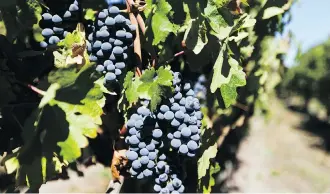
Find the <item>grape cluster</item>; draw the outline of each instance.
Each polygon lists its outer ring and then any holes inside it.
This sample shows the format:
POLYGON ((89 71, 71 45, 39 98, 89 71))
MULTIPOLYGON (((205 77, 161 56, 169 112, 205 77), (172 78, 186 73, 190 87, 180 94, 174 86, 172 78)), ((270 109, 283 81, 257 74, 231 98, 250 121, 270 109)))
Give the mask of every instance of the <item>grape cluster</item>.
POLYGON ((190 83, 181 84, 181 77, 180 73, 176 72, 172 74, 174 75, 173 84, 175 89, 174 96, 170 98, 168 102, 160 106, 157 116, 158 120, 165 121, 171 125, 171 129, 167 135, 167 137, 170 141, 170 144, 173 150, 176 150, 179 154, 190 157, 194 157, 198 148, 200 144, 200 135, 202 123, 203 114, 200 110, 200 104, 198 99, 194 97, 195 93, 192 88, 190 83))
MULTIPOLYGON (((64 39, 66 35, 68 32, 72 32, 76 27, 78 23, 79 8, 79 4, 77 0, 73 0, 75 1, 67 7, 69 8, 63 11, 62 9, 56 10, 55 8, 51 10, 47 10, 42 14, 42 18, 39 23, 39 25, 42 29, 41 33, 44 38, 44 41, 40 42, 40 47, 45 48, 50 45, 55 45, 63 39, 64 39), (52 13, 49 11, 53 11, 52 13)), ((68 6, 64 5, 62 6, 66 7, 68 6)))
POLYGON ((205 85, 206 83, 206 79, 205 74, 204 76, 203 74, 199 76, 196 83, 194 84, 194 88, 193 88, 196 95, 200 100, 206 100, 207 87, 206 89, 205 85))
POLYGON ((130 172, 131 176, 139 180, 145 178, 154 178, 154 182, 153 191, 160 193, 183 193, 185 188, 179 175, 175 163, 186 156, 190 157, 194 157, 200 145, 200 135, 203 115, 200 109, 200 104, 190 83, 182 84, 181 74, 177 72, 173 72, 173 84, 175 91, 173 95, 170 99, 164 101, 154 113, 148 107, 150 101, 141 101, 139 106, 135 112, 130 116, 126 124, 128 131, 125 141, 130 146, 126 154, 130 165, 130 172))
POLYGON ((88 36, 87 46, 87 50, 90 56, 90 61, 97 63, 96 70, 99 73, 105 75, 105 84, 118 80, 118 76, 122 74, 127 64, 128 53, 128 49, 133 46, 134 34, 136 30, 136 26, 131 24, 130 20, 125 18, 120 12, 119 8, 115 6, 110 6, 110 7, 99 12, 96 19, 95 23, 92 27, 92 32, 88 36))
POLYGON ((126 125, 129 134, 124 141, 129 145, 129 149, 126 154, 126 155, 131 164, 130 173, 132 176, 138 179, 142 179, 146 177, 150 177, 155 174, 156 161, 159 154, 159 150, 164 146, 162 139, 163 133, 151 112, 148 108, 142 105, 137 109, 137 113, 132 114, 126 125))
POLYGON ((181 181, 177 176, 176 174, 171 174, 171 172, 168 165, 164 161, 160 161, 157 165, 157 169, 158 175, 156 179, 155 180, 155 184, 153 188, 154 192, 165 193, 163 194, 168 193, 174 194, 179 193, 183 193, 185 188, 181 181))

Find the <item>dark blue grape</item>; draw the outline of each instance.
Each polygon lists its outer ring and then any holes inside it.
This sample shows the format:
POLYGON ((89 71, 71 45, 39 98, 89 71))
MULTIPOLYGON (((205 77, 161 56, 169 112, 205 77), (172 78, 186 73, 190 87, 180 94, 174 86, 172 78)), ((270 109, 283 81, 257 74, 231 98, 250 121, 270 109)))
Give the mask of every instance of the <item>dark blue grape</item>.
POLYGON ((48 20, 52 20, 52 15, 49 13, 46 13, 42 14, 42 19, 48 21, 48 20))
MULTIPOLYGON (((136 135, 137 130, 135 129, 137 128, 132 127, 134 128, 129 129, 129 134, 132 135, 136 135)), ((142 143, 141 141, 140 143, 142 143)))
POLYGON ((146 147, 146 143, 144 142, 140 142, 138 146, 140 149, 145 148, 146 147))
POLYGON ((171 107, 171 110, 174 111, 179 111, 180 109, 180 105, 177 103, 173 103, 171 107))
POLYGON ((147 165, 149 162, 149 157, 147 156, 142 156, 140 159, 141 164, 143 165, 147 165))
POLYGON ((133 168, 130 168, 130 173, 133 177, 134 176, 138 175, 138 171, 137 173, 133 168))
POLYGON ((61 23, 63 21, 61 17, 58 15, 54 15, 52 18, 52 22, 57 23, 61 23))
POLYGON ((182 184, 179 189, 177 191, 181 193, 183 193, 185 188, 182 184))
POLYGON ((107 15, 105 12, 101 11, 100 13, 99 11, 98 18, 100 19, 104 19, 108 16, 107 15))
POLYGON ((104 66, 102 65, 97 65, 96 70, 98 72, 103 72, 104 70, 104 66))
POLYGON ((114 41, 114 45, 117 46, 123 46, 123 44, 124 44, 121 40, 117 39, 114 41))
POLYGON ((92 55, 91 56, 90 54, 89 59, 91 62, 96 62, 98 60, 96 56, 92 55))
POLYGON ((139 153, 140 153, 141 156, 148 156, 149 152, 148 149, 144 148, 142 148, 139 153))
POLYGON ((182 185, 182 181, 180 179, 176 178, 175 177, 172 181, 172 183, 175 189, 181 188, 179 187, 182 185))
POLYGON ((115 20, 111 17, 107 17, 106 21, 105 19, 105 24, 110 27, 114 25, 115 25, 115 20))
POLYGON ((131 161, 133 161, 137 159, 138 158, 138 154, 136 152, 132 151, 127 151, 126 154, 127 159, 131 161))
POLYGON ((139 161, 141 160, 134 160, 132 163, 132 168, 135 170, 139 170, 142 166, 141 162, 139 161))
POLYGON ((162 161, 166 160, 166 158, 167 158, 165 154, 163 154, 159 156, 159 160, 163 160, 162 161))
POLYGON ((175 93, 174 99, 178 101, 182 98, 182 95, 179 91, 176 95, 175 93))
POLYGON ((116 46, 115 46, 113 50, 113 54, 116 56, 118 56, 122 55, 124 51, 123 51, 122 47, 116 46))
POLYGON ((156 152, 149 152, 148 156, 149 160, 155 160, 157 156, 156 152))
POLYGON ((199 134, 196 134, 192 136, 189 138, 195 141, 199 141, 200 139, 200 138, 199 134))
POLYGON ((71 4, 69 8, 69 11, 73 11, 72 12, 80 10, 79 9, 79 7, 75 4, 71 4))
POLYGON ((51 36, 48 41, 50 45, 51 44, 56 44, 61 41, 60 40, 57 36, 56 36, 51 36))
POLYGON ((124 30, 120 30, 116 32, 116 37, 120 39, 122 39, 126 37, 126 32, 124 30))
POLYGON ((149 151, 153 151, 155 148, 155 144, 151 143, 147 145, 146 149, 149 151))
POLYGON ((160 110, 162 113, 165 113, 170 110, 168 106, 166 105, 161 105, 160 110))
POLYGON ((180 131, 176 131, 177 132, 174 132, 173 136, 175 137, 173 138, 180 139, 181 137, 181 132, 180 131))
POLYGON ((162 188, 161 187, 160 185, 156 184, 155 184, 153 188, 155 192, 160 192, 162 188))
POLYGON ((115 65, 116 68, 120 69, 124 69, 125 67, 125 63, 123 62, 117 62, 115 65))
POLYGON ((149 162, 148 163, 147 168, 152 169, 155 167, 155 162, 150 159, 150 157, 147 158, 149 158, 149 162))
POLYGON ((179 111, 175 112, 175 118, 179 120, 183 120, 185 115, 184 112, 183 113, 180 109, 179 111))
POLYGON ((159 114, 158 112, 157 117, 159 120, 164 120, 164 114, 160 113, 159 114))
POLYGON ((168 139, 172 140, 174 137, 172 133, 168 133, 167 135, 168 139))
POLYGON ((171 141, 171 145, 172 147, 177 149, 178 148, 181 146, 181 141, 178 139, 174 139, 172 140, 171 141))
POLYGON ((174 113, 172 111, 168 111, 164 114, 164 118, 167 120, 172 120, 174 117, 174 113))
POLYGON ((181 123, 177 120, 175 119, 174 118, 171 122, 171 126, 175 127, 179 127, 181 123))
POLYGON ((142 129, 144 124, 142 120, 137 120, 135 123, 135 128, 138 129, 142 129))
MULTIPOLYGON (((162 182, 166 182, 168 179, 168 175, 164 173, 162 174, 160 174, 159 177, 159 181, 162 182)), ((159 161, 162 162, 164 161, 159 161)), ((158 168, 158 165, 157 166, 158 168)), ((164 165, 164 167, 165 167, 165 166, 164 165)))
POLYGON ((155 129, 155 131, 154 129, 152 135, 154 138, 158 138, 162 137, 163 132, 159 129, 155 129))
POLYGON ((119 69, 115 69, 115 75, 118 76, 122 74, 122 71, 119 69))
POLYGON ((144 175, 142 171, 136 178, 139 180, 143 179, 144 177, 144 175))
POLYGON ((132 135, 129 139, 129 143, 133 145, 137 145, 141 142, 140 141, 137 137, 136 135, 132 135))
POLYGON ((192 151, 194 151, 198 149, 198 144, 194 141, 190 140, 187 144, 188 149, 192 151))
POLYGON ((152 176, 153 173, 154 172, 148 169, 145 169, 143 172, 144 176, 147 177, 152 176))
POLYGON ((191 134, 191 130, 187 127, 183 128, 181 131, 181 135, 184 137, 189 137, 191 134))
POLYGON ((189 89, 186 94, 188 96, 194 96, 195 94, 193 90, 191 89, 189 89))
POLYGON ((100 49, 101 50, 97 51, 96 56, 99 58, 103 58, 104 56, 104 54, 102 50, 100 49))
POLYGON ((115 6, 111 6, 109 9, 109 13, 115 15, 119 13, 120 12, 119 8, 115 6))
POLYGON ((188 149, 187 145, 183 144, 184 145, 181 145, 179 149, 179 153, 183 154, 187 154, 188 153, 188 149))
POLYGON ((54 33, 54 31, 53 30, 49 28, 46 28, 42 30, 41 34, 46 37, 49 37, 53 35, 54 33))
POLYGON ((112 81, 116 79, 116 75, 114 73, 108 72, 107 74, 106 72, 105 79, 105 80, 110 81, 112 81))
POLYGON ((66 19, 71 17, 72 15, 70 11, 66 11, 64 15, 63 14, 63 18, 65 18, 66 19))
POLYGON ((61 34, 65 31, 64 30, 63 28, 53 27, 53 30, 55 34, 61 34))
POLYGON ((117 15, 114 19, 115 19, 116 24, 122 24, 126 22, 126 18, 125 17, 121 15, 117 15))
POLYGON ((45 42, 43 41, 41 42, 40 43, 40 47, 45 48, 49 45, 45 42))
POLYGON ((190 131, 191 129, 192 134, 194 134, 198 133, 198 129, 197 125, 189 125, 190 131))

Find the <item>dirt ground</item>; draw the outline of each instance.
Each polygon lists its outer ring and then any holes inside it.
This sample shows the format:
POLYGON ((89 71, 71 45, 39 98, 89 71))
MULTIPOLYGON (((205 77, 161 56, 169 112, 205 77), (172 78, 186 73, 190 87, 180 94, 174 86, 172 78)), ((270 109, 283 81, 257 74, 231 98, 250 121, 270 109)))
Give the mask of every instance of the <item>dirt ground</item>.
POLYGON ((330 158, 328 153, 321 149, 316 148, 315 145, 323 145, 323 139, 308 132, 311 129, 304 129, 301 124, 306 119, 306 115, 288 110, 284 106, 282 102, 275 100, 271 103, 272 117, 267 123, 263 118, 257 116, 253 118, 250 124, 250 134, 242 143, 239 148, 238 157, 241 162, 241 166, 229 182, 229 186, 235 186, 239 189, 232 192, 242 192, 246 193, 253 192, 310 192, 330 192, 330 158))
MULTIPOLYGON (((291 192, 330 192, 330 158, 328 153, 321 149, 315 148, 315 145, 322 145, 322 138, 314 135, 301 127, 301 122, 307 118, 304 114, 299 113, 288 110, 278 99, 271 103, 272 116, 268 122, 259 116, 255 116, 251 121, 250 135, 242 142, 239 149, 238 156, 241 166, 227 185, 239 188, 231 192, 254 192, 291 192)), ((83 170, 85 176, 79 177, 75 172, 69 171, 70 180, 51 181, 41 187, 40 193, 44 193, 50 192, 63 193, 73 192, 80 193, 104 193, 110 178, 110 170, 99 164, 83 170)))

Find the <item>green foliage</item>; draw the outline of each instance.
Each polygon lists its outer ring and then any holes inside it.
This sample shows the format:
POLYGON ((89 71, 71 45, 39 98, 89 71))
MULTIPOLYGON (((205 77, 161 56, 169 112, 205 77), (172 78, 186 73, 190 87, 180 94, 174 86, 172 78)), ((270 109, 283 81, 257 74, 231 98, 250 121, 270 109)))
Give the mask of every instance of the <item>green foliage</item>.
MULTIPOLYGON (((242 14, 234 13, 240 7, 231 7, 232 0, 209 0, 195 1, 159 0, 155 2, 148 0, 144 11, 146 32, 140 36, 143 50, 141 76, 135 76, 133 71, 136 67, 130 64, 126 77, 119 81, 114 88, 104 86, 104 78, 95 73, 95 64, 90 63, 85 47, 86 34, 81 24, 51 51, 54 57, 54 66, 50 72, 38 78, 40 87, 47 91, 31 88, 42 96, 41 100, 36 100, 38 104, 28 118, 23 120, 22 133, 23 145, 5 158, 4 163, 8 173, 16 173, 17 185, 27 184, 32 190, 36 190, 54 175, 61 172, 62 167, 74 162, 82 155, 81 148, 88 146, 88 138, 95 138, 99 127, 102 123, 101 114, 110 114, 109 126, 115 128, 112 139, 118 138, 118 129, 124 124, 115 120, 122 121, 131 107, 141 99, 150 99, 150 108, 153 112, 162 101, 172 95, 173 90, 172 85, 173 76, 170 68, 184 70, 184 81, 194 81, 192 72, 207 75, 208 83, 207 104, 201 109, 204 112, 202 142, 198 156, 197 166, 198 192, 210 193, 215 183, 214 175, 220 171, 220 166, 215 161, 218 150, 219 129, 212 125, 217 117, 221 122, 221 128, 235 128, 238 118, 248 115, 245 111, 254 110, 256 106, 263 110, 267 108, 267 97, 281 80, 282 57, 286 52, 288 44, 275 38, 275 33, 281 32, 286 23, 283 16, 287 14, 293 1, 280 0, 276 1, 269 0, 243 1, 242 14), (158 57, 157 61, 170 61, 168 65, 158 64, 154 67, 146 68, 153 53, 158 57), (182 57, 172 55, 180 51, 185 51, 182 57), (233 105, 237 103, 243 104, 241 109, 233 105), (112 117, 113 112, 121 112, 116 117, 112 117), (145 53, 155 48, 155 52, 145 53), (117 104, 119 107, 108 107, 117 104), (111 96, 118 95, 118 99, 111 96)), ((311 81, 320 80, 318 87, 324 92, 327 83, 328 69, 325 48, 315 50, 311 56, 303 55, 301 59, 305 64, 293 72, 290 79, 301 80, 305 78, 309 81, 294 81, 297 87, 288 80, 287 84, 301 91, 311 81)), ((18 9, 23 11, 16 14, 16 1, 0 2, 0 8, 9 7, 14 17, 4 16, 8 39, 14 40, 18 37, 25 41, 22 31, 16 29, 28 29, 38 31, 35 25, 40 18, 41 8, 45 5, 33 0, 26 2, 35 20, 29 20, 30 27, 23 26, 17 27, 17 21, 24 25, 23 8, 19 4, 18 9), (12 22, 13 26, 7 25, 12 22)), ((0 97, 0 109, 15 99, 16 94, 12 88, 12 81, 8 75, 0 74, 1 92, 7 92, 9 97, 4 96, 0 97)), ((98 10, 88 6, 83 18, 95 21, 95 14, 98 10)), ((322 94, 324 103, 329 98, 327 94, 322 94)), ((308 92, 310 96, 316 90, 312 89, 308 92)), ((130 62, 135 63, 134 58, 130 62)))
POLYGON ((170 72, 169 68, 160 67, 157 71, 153 68, 145 71, 141 77, 137 77, 133 78, 133 72, 128 72, 124 80, 125 96, 130 106, 138 101, 139 98, 146 99, 150 100, 150 107, 153 112, 156 109, 157 105, 161 103, 162 97, 165 97, 169 95, 168 91, 171 91, 172 81, 173 77, 171 72, 170 72))

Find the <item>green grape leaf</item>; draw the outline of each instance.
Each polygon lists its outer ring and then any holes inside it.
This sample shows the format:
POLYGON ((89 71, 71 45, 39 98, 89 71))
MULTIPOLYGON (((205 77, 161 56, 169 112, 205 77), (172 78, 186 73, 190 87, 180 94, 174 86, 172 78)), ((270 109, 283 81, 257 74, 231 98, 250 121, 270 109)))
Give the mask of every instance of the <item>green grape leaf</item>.
POLYGON ((171 93, 169 89, 172 85, 172 81, 173 77, 171 72, 169 68, 160 67, 157 71, 153 68, 149 69, 144 72, 140 78, 138 77, 133 78, 134 75, 133 72, 128 72, 125 78, 124 82, 125 96, 130 105, 131 104, 137 102, 139 98, 147 99, 150 100, 150 107, 152 111, 156 109, 157 105, 161 102, 162 97, 167 95, 171 93))
POLYGON ((140 80, 144 83, 152 83, 154 80, 155 74, 156 72, 154 68, 150 69, 145 70, 145 71, 140 78, 140 80))
POLYGON ((206 34, 207 30, 205 24, 205 22, 200 18, 198 19, 193 19, 189 22, 188 27, 185 33, 184 38, 187 48, 191 50, 196 54, 199 54, 207 43, 208 42, 207 33, 206 34))
POLYGON ((157 78, 156 80, 159 85, 168 86, 172 86, 173 75, 172 74, 169 70, 168 68, 160 67, 157 71, 157 78))
POLYGON ((209 181, 207 186, 205 185, 203 185, 203 193, 207 194, 211 193, 212 189, 212 188, 215 184, 215 178, 212 176, 220 171, 220 165, 218 163, 214 163, 216 164, 210 166, 209 173, 209 181))
POLYGON ((215 36, 220 40, 223 40, 229 36, 231 32, 232 28, 229 24, 219 12, 218 5, 211 0, 209 1, 208 2, 207 6, 204 10, 204 13, 207 20, 212 30, 210 33, 215 36))
POLYGON ((76 30, 71 33, 70 32, 66 35, 65 39, 58 43, 58 46, 63 46, 67 49, 72 49, 72 45, 76 45, 74 44, 80 45, 84 45, 85 43, 85 33, 77 30, 76 30))
MULTIPOLYGON (((172 10, 172 6, 165 0, 158 0, 152 15, 150 13, 150 18, 147 23, 147 26, 150 26, 150 28, 147 28, 147 31, 151 30, 153 32, 151 33, 153 37, 148 37, 153 39, 152 40, 152 44, 154 45, 158 45, 160 43, 165 42, 166 38, 168 37, 170 33, 172 33, 176 34, 176 33, 179 28, 176 24, 172 23, 170 18, 173 14, 172 10)), ((147 34, 151 34, 149 33, 147 32, 147 34)))
POLYGON ((203 155, 199 158, 198 163, 198 178, 199 180, 206 175, 208 168, 209 170, 210 164, 210 159, 215 158, 217 153, 217 143, 215 143, 215 144, 211 146, 203 152, 203 155))
POLYGON ((45 106, 47 104, 52 100, 54 99, 56 95, 56 91, 60 88, 60 85, 56 83, 53 84, 49 87, 47 91, 43 97, 39 105, 39 108, 41 108, 45 106))
POLYGON ((246 85, 246 77, 245 79, 246 74, 243 72, 243 68, 239 66, 238 62, 235 59, 231 58, 228 61, 231 67, 230 70, 229 74, 225 81, 220 87, 220 91, 225 104, 225 107, 228 108, 231 104, 235 103, 237 96, 237 90, 236 92, 237 87, 241 87, 246 85))
POLYGON ((134 79, 134 73, 130 71, 130 72, 127 73, 125 78, 124 81, 125 96, 127 100, 129 103, 130 104, 136 103, 138 101, 139 95, 137 91, 139 86, 140 86, 141 82, 139 79, 134 79))
POLYGON ((86 12, 84 17, 86 20, 90 20, 95 21, 95 14, 98 12, 93 10, 93 9, 88 8, 87 10, 86 8, 86 12))
POLYGON ((222 74, 222 68, 224 61, 224 54, 227 48, 226 49, 227 45, 225 42, 221 47, 220 53, 219 54, 215 62, 213 69, 214 73, 212 78, 212 82, 210 86, 211 92, 214 93, 217 89, 218 88, 224 83, 224 79, 225 79, 223 75, 222 74))
POLYGON ((275 16, 283 14, 285 11, 281 8, 273 6, 274 7, 269 7, 265 9, 263 14, 262 19, 268 19, 275 16))

